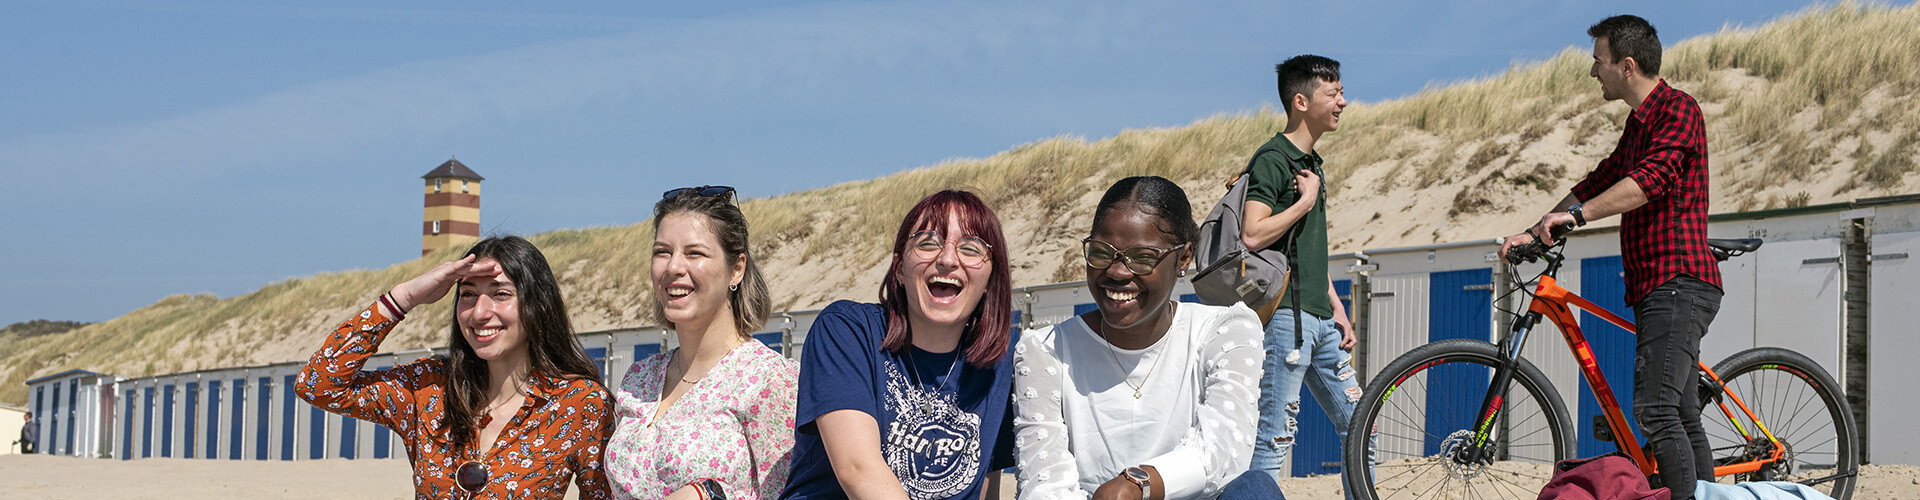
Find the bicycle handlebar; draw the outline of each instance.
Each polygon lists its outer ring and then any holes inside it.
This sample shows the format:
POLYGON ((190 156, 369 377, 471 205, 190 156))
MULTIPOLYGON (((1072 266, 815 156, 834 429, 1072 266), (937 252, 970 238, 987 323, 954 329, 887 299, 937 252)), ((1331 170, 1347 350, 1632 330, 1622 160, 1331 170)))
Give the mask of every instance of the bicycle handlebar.
MULTIPOLYGON (((1513 266, 1536 261, 1545 256, 1551 247, 1542 243, 1538 235, 1534 235, 1535 241, 1528 243, 1514 246, 1508 251, 1506 260, 1513 266)), ((1550 227, 1550 236, 1557 244, 1564 241, 1563 236, 1572 231, 1575 226, 1571 222, 1550 227)))

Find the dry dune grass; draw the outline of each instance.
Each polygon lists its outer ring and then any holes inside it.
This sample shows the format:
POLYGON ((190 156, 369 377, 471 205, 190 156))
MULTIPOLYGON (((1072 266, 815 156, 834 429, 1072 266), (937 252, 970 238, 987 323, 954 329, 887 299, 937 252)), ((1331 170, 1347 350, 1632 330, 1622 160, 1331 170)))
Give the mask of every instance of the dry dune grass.
MULTIPOLYGON (((1669 48, 1662 66, 1671 84, 1697 97, 1708 117, 1716 213, 1778 207, 1920 191, 1914 138, 1920 116, 1920 9, 1845 3, 1806 11, 1753 29, 1734 27, 1669 48)), ((1628 111, 1623 104, 1604 102, 1586 74, 1590 58, 1581 33, 1567 35, 1582 42, 1544 61, 1518 63, 1494 76, 1432 88, 1396 101, 1355 104, 1318 149, 1329 158, 1331 234, 1336 252, 1498 236, 1529 221, 1610 150, 1628 111)), ((886 263, 886 248, 899 217, 918 198, 947 186, 973 189, 999 210, 1013 251, 1012 277, 1021 286, 1081 278, 1072 254, 1102 188, 1125 175, 1162 175, 1183 184, 1202 212, 1222 193, 1220 181, 1246 164, 1246 155, 1283 126, 1285 117, 1270 108, 1211 116, 1180 128, 1128 130, 1101 140, 1056 136, 981 159, 957 159, 881 177, 741 203, 753 226, 755 252, 769 275, 777 309, 806 309, 840 298, 871 300, 886 263)), ((23 401, 25 379, 75 367, 131 376, 303 360, 324 331, 392 285, 458 254, 450 251, 380 269, 338 272, 280 282, 234 298, 176 295, 116 319, 56 335, 0 340, 0 401, 23 401)), ((632 225, 555 231, 529 237, 545 252, 563 284, 576 329, 587 331, 651 324, 643 244, 651 240, 651 222, 632 225)), ((434 320, 403 323, 385 346, 390 351, 440 344, 448 305, 443 301, 414 313, 434 320)))

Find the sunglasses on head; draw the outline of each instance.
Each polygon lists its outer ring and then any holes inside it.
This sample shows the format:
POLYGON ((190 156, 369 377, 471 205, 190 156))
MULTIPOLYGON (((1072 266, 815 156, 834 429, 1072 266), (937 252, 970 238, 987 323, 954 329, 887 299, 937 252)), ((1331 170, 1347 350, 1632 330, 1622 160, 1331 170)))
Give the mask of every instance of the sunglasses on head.
POLYGON ((1188 245, 1183 243, 1170 249, 1162 249, 1150 246, 1141 246, 1120 250, 1107 243, 1089 238, 1083 240, 1083 249, 1088 267, 1095 270, 1107 270, 1116 262, 1121 263, 1136 276, 1145 276, 1151 274, 1154 270, 1166 257, 1188 245))
POLYGON ((461 464, 456 470, 454 478, 457 486, 471 497, 481 491, 489 480, 489 468, 479 461, 470 460, 461 464))
POLYGON ((663 193, 663 199, 669 199, 689 194, 693 194, 708 197, 718 197, 729 196, 735 193, 735 188, 728 186, 704 186, 685 187, 668 190, 663 193))

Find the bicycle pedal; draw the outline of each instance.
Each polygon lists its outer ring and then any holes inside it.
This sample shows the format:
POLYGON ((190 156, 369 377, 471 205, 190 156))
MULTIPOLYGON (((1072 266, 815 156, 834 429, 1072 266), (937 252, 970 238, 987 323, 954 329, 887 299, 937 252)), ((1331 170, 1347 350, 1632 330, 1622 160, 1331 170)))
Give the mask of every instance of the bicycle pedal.
POLYGON ((1614 437, 1604 415, 1594 415, 1592 420, 1593 434, 1597 440, 1605 442, 1614 442, 1614 437))

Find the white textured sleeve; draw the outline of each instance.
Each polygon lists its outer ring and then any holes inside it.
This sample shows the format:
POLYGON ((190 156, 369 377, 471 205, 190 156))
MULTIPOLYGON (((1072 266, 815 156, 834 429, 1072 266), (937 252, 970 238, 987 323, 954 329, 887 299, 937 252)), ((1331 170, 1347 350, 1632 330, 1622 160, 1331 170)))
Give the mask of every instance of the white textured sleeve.
POLYGON ((1257 417, 1258 383, 1262 370, 1261 328, 1255 313, 1242 305, 1236 305, 1223 311, 1199 333, 1202 363, 1203 391, 1195 427, 1188 429, 1176 449, 1144 462, 1159 471, 1168 498, 1217 497, 1226 485, 1250 466, 1257 417))
POLYGON ((1014 379, 1013 400, 1016 410, 1015 420, 1018 473, 1018 499, 1023 500, 1085 500, 1091 494, 1080 490, 1077 464, 1072 454, 1063 415, 1062 396, 1064 370, 1053 348, 1054 328, 1029 332, 1022 336, 1014 351, 1014 379))

